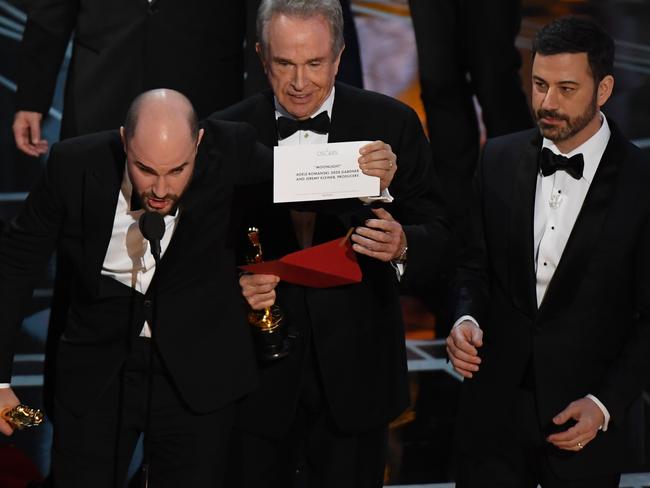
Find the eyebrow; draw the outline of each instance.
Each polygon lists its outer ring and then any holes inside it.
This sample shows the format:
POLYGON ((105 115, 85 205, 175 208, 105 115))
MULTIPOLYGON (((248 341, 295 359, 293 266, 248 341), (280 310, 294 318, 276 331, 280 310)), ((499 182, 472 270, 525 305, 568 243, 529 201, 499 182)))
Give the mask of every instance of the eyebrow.
MULTIPOLYGON (((136 165, 141 169, 143 169, 154 174, 159 175, 159 173, 149 166, 148 166, 140 161, 135 159, 134 164, 136 165)), ((178 170, 182 169, 189 164, 189 162, 185 162, 175 167, 170 169, 166 174, 170 174, 178 170)))
MULTIPOLYGON (((272 58, 273 63, 274 62, 285 62, 291 64, 297 64, 296 62, 290 59, 285 58, 276 56, 272 58)), ((307 64, 315 62, 322 62, 327 57, 322 57, 311 58, 313 59, 309 59, 304 63, 307 64)))
MULTIPOLYGON (((579 84, 578 82, 571 80, 563 80, 556 83, 557 84, 564 85, 568 84, 578 86, 579 84)), ((546 80, 541 77, 537 75, 532 76, 535 81, 540 81, 547 84, 549 83, 546 80)))

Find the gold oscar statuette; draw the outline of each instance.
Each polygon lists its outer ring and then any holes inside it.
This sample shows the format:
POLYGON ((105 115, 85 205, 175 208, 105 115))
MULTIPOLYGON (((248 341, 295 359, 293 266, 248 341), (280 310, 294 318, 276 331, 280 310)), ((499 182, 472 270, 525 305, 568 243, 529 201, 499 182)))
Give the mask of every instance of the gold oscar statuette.
MULTIPOLYGON (((250 310, 248 314, 248 322, 253 328, 253 335, 259 360, 268 361, 283 358, 289 353, 289 343, 285 319, 279 306, 275 304, 262 310, 250 310)), ((263 253, 260 239, 259 230, 254 227, 250 227, 247 232, 248 243, 250 244, 251 252, 247 258, 248 264, 254 264, 263 262, 263 253)))
POLYGON ((19 430, 29 427, 34 427, 40 425, 44 419, 42 412, 38 409, 34 409, 22 404, 20 404, 12 408, 4 409, 0 414, 4 420, 8 422, 14 429, 19 430))

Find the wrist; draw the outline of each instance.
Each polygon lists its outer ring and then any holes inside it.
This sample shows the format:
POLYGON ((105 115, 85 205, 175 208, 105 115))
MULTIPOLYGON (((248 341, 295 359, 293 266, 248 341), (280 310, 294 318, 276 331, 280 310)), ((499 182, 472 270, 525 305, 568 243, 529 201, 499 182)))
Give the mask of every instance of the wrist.
POLYGON ((408 246, 404 245, 399 254, 391 260, 396 264, 406 264, 408 255, 407 250, 408 252, 408 246))

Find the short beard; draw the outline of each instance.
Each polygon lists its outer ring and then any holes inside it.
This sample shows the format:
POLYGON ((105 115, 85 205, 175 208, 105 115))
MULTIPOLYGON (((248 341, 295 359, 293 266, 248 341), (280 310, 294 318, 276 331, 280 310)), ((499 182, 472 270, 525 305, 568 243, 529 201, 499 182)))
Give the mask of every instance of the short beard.
POLYGON ((536 111, 536 117, 538 126, 542 135, 555 143, 562 142, 574 136, 586 127, 596 115, 598 109, 596 95, 595 91, 592 100, 583 113, 575 118, 571 118, 555 110, 548 110, 540 109, 536 111), (545 117, 566 121, 566 124, 557 126, 544 124, 541 119, 545 117))
POLYGON ((159 213, 164 216, 167 215, 174 214, 176 210, 180 196, 173 194, 169 194, 164 197, 166 201, 167 200, 171 201, 172 205, 168 211, 162 212, 158 209, 151 207, 147 204, 147 198, 158 198, 151 192, 144 192, 140 194, 140 200, 143 207, 146 211, 159 213))

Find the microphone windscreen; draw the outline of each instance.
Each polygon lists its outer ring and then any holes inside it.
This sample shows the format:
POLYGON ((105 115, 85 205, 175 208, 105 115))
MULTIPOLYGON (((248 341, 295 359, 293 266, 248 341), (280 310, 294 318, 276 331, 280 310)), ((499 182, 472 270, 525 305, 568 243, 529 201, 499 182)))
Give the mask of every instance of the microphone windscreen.
POLYGON ((156 212, 144 212, 139 219, 139 227, 141 232, 145 238, 150 241, 159 241, 163 236, 165 232, 165 225, 163 216, 156 212))

